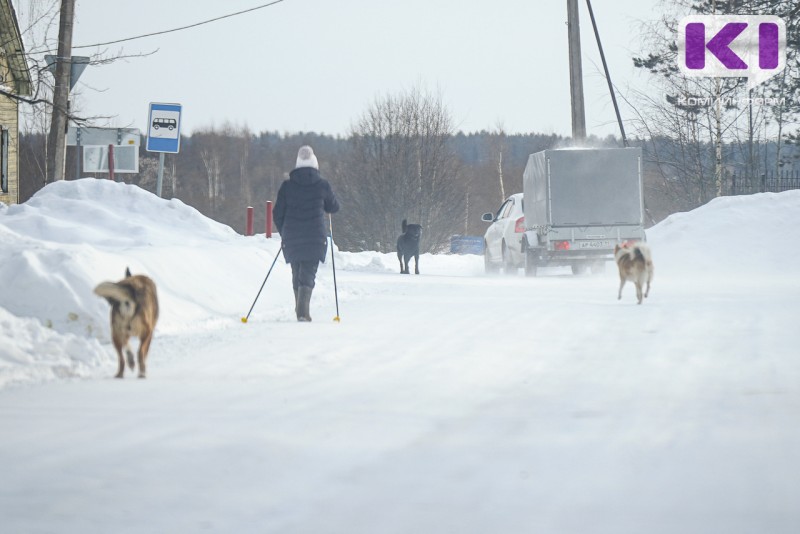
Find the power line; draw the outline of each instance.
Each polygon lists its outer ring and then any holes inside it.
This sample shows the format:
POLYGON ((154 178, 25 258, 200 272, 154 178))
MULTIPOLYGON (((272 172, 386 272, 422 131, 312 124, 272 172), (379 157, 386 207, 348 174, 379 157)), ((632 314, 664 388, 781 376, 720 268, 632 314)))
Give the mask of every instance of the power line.
POLYGON ((170 33, 192 28, 213 22, 250 12, 275 5, 285 0, 275 0, 271 2, 241 11, 221 16, 211 19, 193 24, 177 28, 136 36, 118 40, 90 45, 73 46, 72 49, 89 48, 110 45, 134 40, 148 37, 170 33))

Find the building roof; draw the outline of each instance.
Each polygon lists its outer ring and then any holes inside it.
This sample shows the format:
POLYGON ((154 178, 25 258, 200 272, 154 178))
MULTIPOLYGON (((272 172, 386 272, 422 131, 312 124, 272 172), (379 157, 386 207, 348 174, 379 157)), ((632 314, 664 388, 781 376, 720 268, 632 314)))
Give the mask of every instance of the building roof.
POLYGON ((0 48, 7 58, 9 68, 14 79, 13 89, 16 94, 22 96, 30 96, 32 92, 32 83, 17 18, 11 0, 0 0, 0 48))

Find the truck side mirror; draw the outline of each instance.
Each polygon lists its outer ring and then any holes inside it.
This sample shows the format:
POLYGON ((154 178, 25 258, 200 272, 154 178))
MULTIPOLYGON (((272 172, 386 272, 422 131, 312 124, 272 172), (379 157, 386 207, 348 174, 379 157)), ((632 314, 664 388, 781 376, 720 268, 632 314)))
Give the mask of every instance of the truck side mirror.
POLYGON ((487 222, 493 222, 494 220, 494 215, 491 213, 484 213, 481 218, 482 221, 487 222))

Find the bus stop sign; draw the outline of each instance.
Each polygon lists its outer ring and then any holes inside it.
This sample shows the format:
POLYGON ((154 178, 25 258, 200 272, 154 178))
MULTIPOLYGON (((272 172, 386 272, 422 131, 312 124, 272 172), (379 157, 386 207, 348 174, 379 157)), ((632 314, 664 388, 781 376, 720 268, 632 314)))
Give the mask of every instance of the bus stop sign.
POLYGON ((149 109, 148 124, 147 129, 148 133, 147 138, 146 150, 151 152, 172 153, 178 153, 180 146, 180 137, 181 115, 182 106, 179 104, 151 103, 149 109))

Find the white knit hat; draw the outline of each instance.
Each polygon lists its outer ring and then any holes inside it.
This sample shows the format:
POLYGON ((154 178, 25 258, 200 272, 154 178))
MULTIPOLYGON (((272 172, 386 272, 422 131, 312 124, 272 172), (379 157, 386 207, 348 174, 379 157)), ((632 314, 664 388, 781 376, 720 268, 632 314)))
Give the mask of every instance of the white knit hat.
POLYGON ((296 163, 296 168, 305 167, 310 167, 314 168, 318 170, 319 168, 318 162, 313 150, 310 146, 305 145, 299 148, 296 163))

